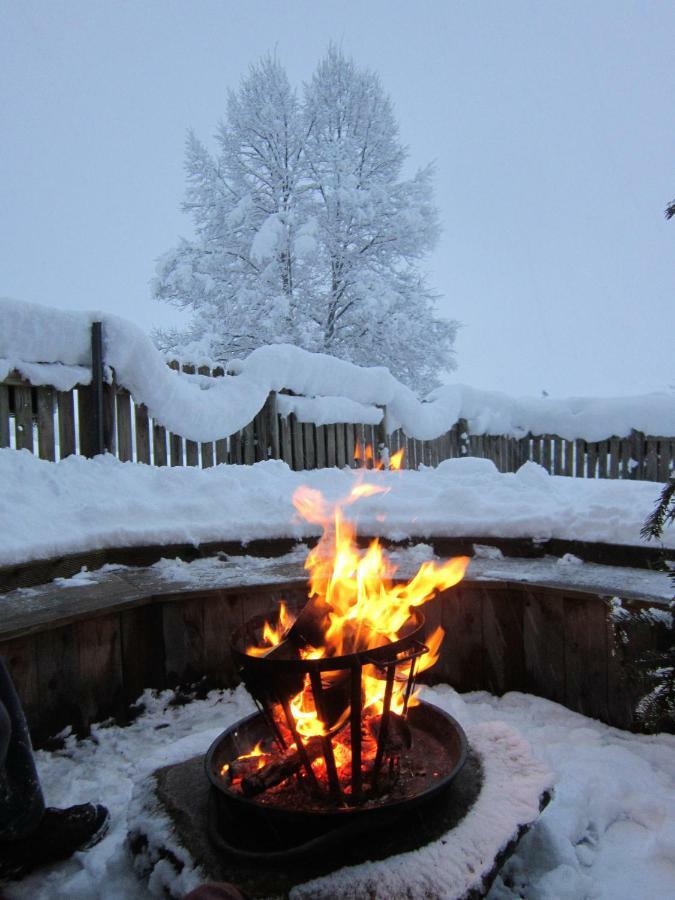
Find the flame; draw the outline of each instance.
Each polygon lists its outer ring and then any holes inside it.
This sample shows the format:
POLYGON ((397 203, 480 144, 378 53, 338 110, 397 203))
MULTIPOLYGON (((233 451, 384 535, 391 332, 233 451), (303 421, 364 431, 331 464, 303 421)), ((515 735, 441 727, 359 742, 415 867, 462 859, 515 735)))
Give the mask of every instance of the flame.
MULTIPOLYGON (((237 762, 246 759, 258 758, 258 769, 262 768, 265 764, 266 758, 269 755, 262 748, 263 739, 261 739, 250 751, 237 757, 237 762)), ((230 764, 224 764, 221 768, 220 773, 222 777, 226 776, 230 769, 230 764)))
POLYGON ((295 618, 288 610, 284 601, 280 602, 278 618, 276 625, 272 626, 268 621, 264 622, 262 639, 263 643, 262 646, 252 645, 246 648, 247 654, 255 656, 265 656, 274 647, 280 644, 295 620, 295 618))
POLYGON ((400 470, 402 467, 404 456, 404 449, 402 448, 395 453, 391 456, 389 464, 389 468, 392 470, 400 470))
MULTIPOLYGON (((322 537, 306 558, 305 567, 309 574, 309 595, 308 608, 320 640, 299 650, 303 659, 326 659, 381 647, 400 639, 400 633, 410 618, 412 609, 425 603, 439 591, 446 590, 461 581, 469 561, 468 557, 458 557, 441 564, 432 561, 424 562, 412 579, 405 583, 394 583, 396 568, 376 538, 364 551, 357 545, 355 524, 345 516, 345 509, 363 498, 387 493, 390 489, 379 484, 360 480, 345 498, 331 505, 318 490, 303 485, 294 492, 293 501, 296 510, 306 521, 322 526, 322 537)), ((302 739, 329 734, 339 772, 349 773, 349 729, 340 729, 349 720, 350 708, 348 700, 337 722, 324 723, 317 713, 309 674, 305 676, 302 690, 290 700, 290 710, 296 730, 302 739)), ((429 652, 406 662, 403 654, 393 685, 391 711, 400 715, 418 702, 415 690, 406 698, 411 667, 415 676, 436 664, 444 634, 439 626, 426 641, 429 652)), ((362 668, 362 707, 364 718, 381 716, 383 710, 386 679, 373 663, 362 668)), ((252 655, 263 655, 283 640, 294 619, 282 603, 276 625, 265 624, 262 646, 246 649, 252 655)), ((322 671, 321 678, 324 689, 338 685, 345 672, 322 671)), ((354 458, 373 461, 372 447, 357 446, 354 458)), ((391 468, 400 468, 404 455, 402 449, 391 458, 391 468)), ((319 756, 311 763, 317 774, 325 769, 325 761, 319 756)))
POLYGON ((468 557, 457 557, 441 565, 426 561, 408 584, 393 584, 396 568, 386 556, 380 543, 376 538, 364 552, 357 546, 355 526, 345 517, 343 508, 361 498, 387 492, 387 488, 370 483, 362 483, 355 486, 348 497, 330 509, 320 492, 303 486, 296 490, 292 500, 298 512, 310 522, 322 525, 323 533, 319 542, 309 553, 304 567, 309 571, 310 596, 317 606, 327 610, 327 625, 324 637, 324 657, 356 652, 397 640, 398 633, 410 617, 410 609, 426 602, 440 590, 445 590, 460 582, 468 563, 468 557))

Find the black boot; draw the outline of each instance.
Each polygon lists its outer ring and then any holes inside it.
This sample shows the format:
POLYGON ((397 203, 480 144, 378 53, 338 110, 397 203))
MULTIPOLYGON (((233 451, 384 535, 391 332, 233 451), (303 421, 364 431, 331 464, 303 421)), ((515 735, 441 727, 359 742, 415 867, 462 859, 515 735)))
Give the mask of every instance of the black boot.
POLYGON ((109 824, 109 813, 105 806, 88 803, 64 809, 47 808, 36 830, 28 836, 18 840, 0 842, 0 880, 12 880, 21 878, 36 869, 68 858, 75 852, 89 849, 101 840, 107 832, 109 824))

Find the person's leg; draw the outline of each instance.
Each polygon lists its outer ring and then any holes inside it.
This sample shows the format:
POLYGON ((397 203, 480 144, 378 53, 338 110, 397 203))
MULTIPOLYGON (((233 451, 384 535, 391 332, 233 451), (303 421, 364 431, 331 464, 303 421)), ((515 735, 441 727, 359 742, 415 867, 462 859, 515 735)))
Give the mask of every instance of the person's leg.
POLYGON ((110 818, 105 806, 92 803, 82 804, 64 809, 46 809, 35 765, 29 733, 21 705, 6 667, 0 657, 0 880, 18 878, 39 867, 68 858, 76 851, 93 846, 105 833, 110 818))
POLYGON ((0 658, 0 841, 21 839, 34 831, 42 819, 45 809, 43 796, 35 765, 30 738, 24 714, 13 684, 2 658, 0 658))

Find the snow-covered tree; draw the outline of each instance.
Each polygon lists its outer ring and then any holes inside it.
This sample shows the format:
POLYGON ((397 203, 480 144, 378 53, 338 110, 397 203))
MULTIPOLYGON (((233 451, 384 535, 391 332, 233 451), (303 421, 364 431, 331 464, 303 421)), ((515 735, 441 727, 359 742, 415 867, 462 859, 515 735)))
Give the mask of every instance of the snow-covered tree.
POLYGON ((219 152, 214 159, 192 133, 188 134, 185 166, 189 183, 183 208, 193 217, 196 239, 182 241, 159 261, 154 287, 155 296, 194 313, 186 332, 159 332, 158 337, 166 349, 177 349, 190 342, 201 342, 212 356, 223 360, 247 353, 259 345, 279 341, 304 343, 304 315, 297 305, 299 298, 307 295, 306 268, 296 248, 303 240, 303 138, 297 98, 279 61, 268 57, 252 68, 237 92, 228 93, 227 116, 216 136, 219 152))
POLYGON ((438 237, 438 217, 432 195, 432 169, 427 167, 408 180, 401 177, 406 152, 399 139, 392 106, 376 74, 359 69, 332 45, 304 92, 302 109, 278 61, 269 58, 252 68, 237 93, 229 93, 226 121, 218 131, 219 156, 214 160, 193 135, 189 135, 186 159, 188 190, 184 207, 193 217, 197 239, 182 242, 159 262, 155 295, 195 313, 186 332, 160 335, 160 341, 172 348, 208 338, 210 354, 224 360, 266 343, 284 341, 367 365, 387 365, 401 380, 423 392, 434 386, 439 372, 453 368, 452 348, 457 324, 434 317, 435 298, 419 267, 438 237))

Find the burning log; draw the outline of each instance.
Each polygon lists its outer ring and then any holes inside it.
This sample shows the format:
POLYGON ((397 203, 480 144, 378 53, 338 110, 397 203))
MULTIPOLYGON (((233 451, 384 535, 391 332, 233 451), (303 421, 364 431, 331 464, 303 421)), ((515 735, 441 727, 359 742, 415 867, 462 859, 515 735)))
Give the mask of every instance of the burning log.
MULTIPOLYGON (((252 797, 258 795, 288 779, 299 771, 303 764, 301 756, 297 749, 290 749, 281 754, 258 770, 244 776, 241 782, 241 790, 245 797, 252 797)), ((305 750, 310 762, 322 754, 322 738, 313 736, 304 743, 305 750)))

